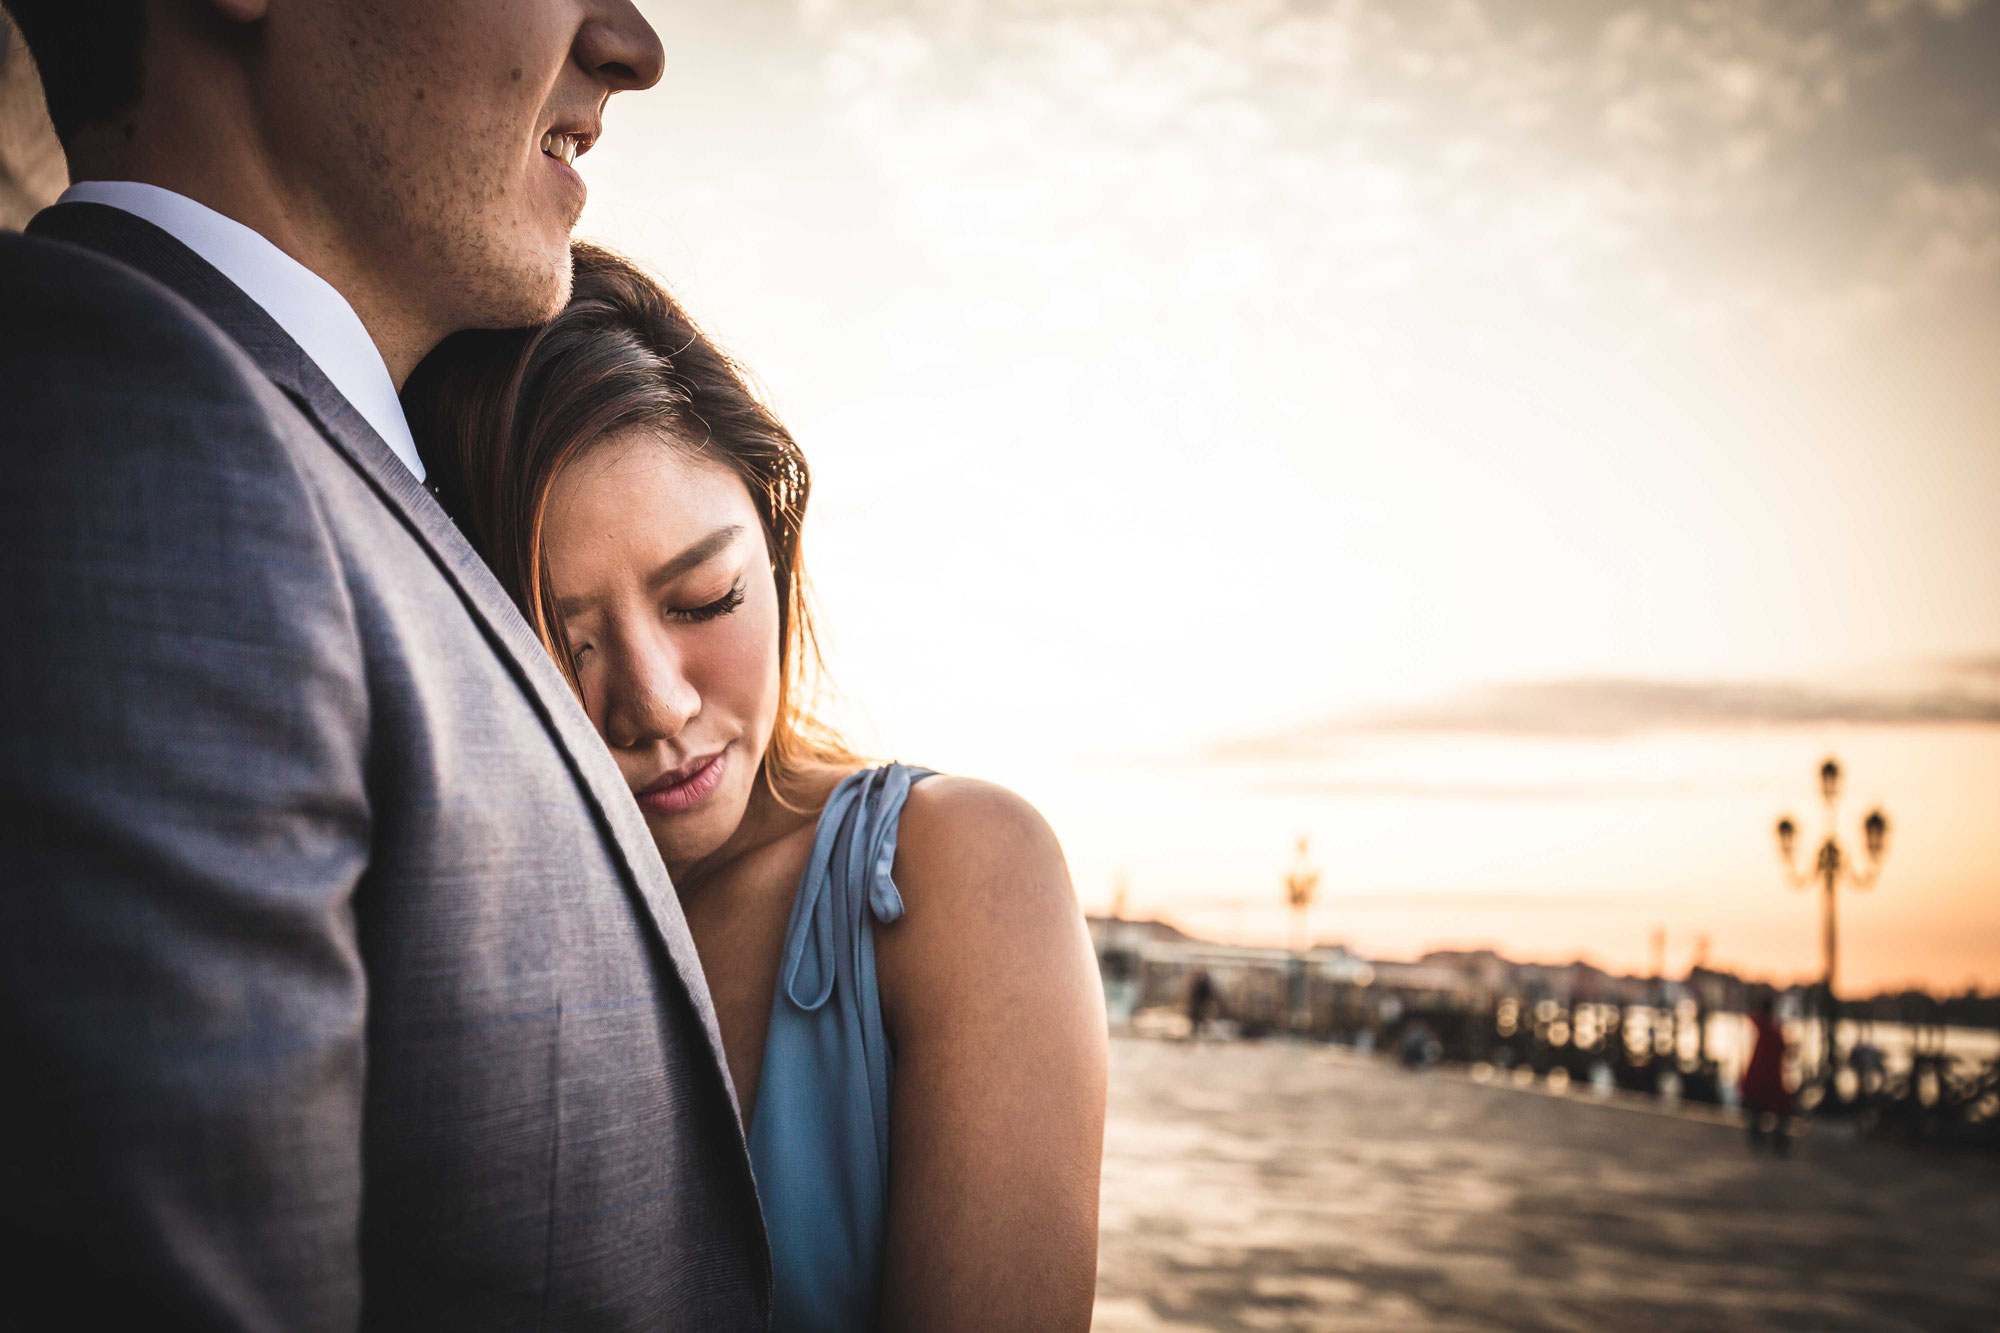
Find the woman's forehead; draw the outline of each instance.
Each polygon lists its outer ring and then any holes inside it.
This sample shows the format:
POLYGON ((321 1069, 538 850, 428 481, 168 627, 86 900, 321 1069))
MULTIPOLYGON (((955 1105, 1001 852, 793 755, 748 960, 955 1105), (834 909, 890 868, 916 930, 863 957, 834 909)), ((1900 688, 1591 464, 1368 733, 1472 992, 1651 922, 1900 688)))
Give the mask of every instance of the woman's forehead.
POLYGON ((692 443, 668 430, 645 428, 621 432, 591 446, 563 469, 556 482, 556 490, 585 503, 630 500, 654 509, 658 518, 678 509, 754 511, 754 501, 740 476, 711 444, 692 443))

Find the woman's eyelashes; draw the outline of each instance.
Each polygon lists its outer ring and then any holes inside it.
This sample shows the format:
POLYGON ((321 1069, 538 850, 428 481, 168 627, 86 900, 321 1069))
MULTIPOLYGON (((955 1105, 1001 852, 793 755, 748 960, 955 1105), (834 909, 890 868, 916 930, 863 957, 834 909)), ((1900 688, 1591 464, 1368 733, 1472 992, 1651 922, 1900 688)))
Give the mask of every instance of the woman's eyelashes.
MULTIPOLYGON (((734 612, 744 604, 746 591, 744 583, 740 580, 726 592, 714 600, 687 608, 668 607, 663 614, 670 620, 685 624, 697 624, 711 621, 734 612)), ((580 638, 570 640, 569 650, 572 664, 580 664, 586 655, 593 651, 593 644, 580 638)))
POLYGON ((712 601, 693 607, 682 609, 670 609, 667 613, 671 618, 686 623, 702 623, 730 614, 739 608, 745 600, 745 588, 740 579, 722 596, 712 601))

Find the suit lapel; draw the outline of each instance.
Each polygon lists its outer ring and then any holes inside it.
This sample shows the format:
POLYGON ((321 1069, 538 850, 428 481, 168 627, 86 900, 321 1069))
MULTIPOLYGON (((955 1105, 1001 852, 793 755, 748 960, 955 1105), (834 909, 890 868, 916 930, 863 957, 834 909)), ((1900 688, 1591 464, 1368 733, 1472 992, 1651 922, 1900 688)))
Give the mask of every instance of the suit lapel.
POLYGON ((716 1020, 685 920, 642 818, 605 748, 552 661, 490 571, 426 488, 277 322, 217 270, 163 230, 121 210, 98 204, 70 203, 47 208, 30 222, 29 232, 83 246, 127 264, 165 284, 208 316, 300 407, 427 551, 496 652, 507 663, 562 751, 681 980, 702 1024, 718 1067, 726 1071, 716 1020))

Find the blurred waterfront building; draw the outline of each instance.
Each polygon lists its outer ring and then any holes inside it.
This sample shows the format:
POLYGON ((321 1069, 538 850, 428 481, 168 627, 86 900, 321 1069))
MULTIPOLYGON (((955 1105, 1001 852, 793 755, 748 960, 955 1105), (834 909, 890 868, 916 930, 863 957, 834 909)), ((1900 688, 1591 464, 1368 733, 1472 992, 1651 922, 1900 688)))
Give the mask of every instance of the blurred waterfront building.
MULTIPOLYGON (((1553 964, 1513 961, 1491 949, 1433 950, 1412 961, 1371 960, 1338 943, 1315 943, 1306 951, 1201 940, 1166 922, 1109 916, 1088 919, 1104 980, 1108 1014, 1114 1027, 1153 1036, 1192 1037, 1189 1005, 1197 975, 1206 977, 1204 1035, 1256 1038, 1281 1034, 1399 1052, 1412 1063, 1455 1062, 1514 1078, 1655 1095, 1670 1100, 1731 1104, 1748 1052, 1746 1013, 1756 993, 1774 993, 1795 1054, 1787 1073, 1794 1086, 1806 1085, 1796 1052, 1815 1049, 1825 1036, 1811 1017, 1815 985, 1773 989, 1698 963, 1680 978, 1612 974, 1582 960, 1553 964)), ((1971 995, 1946 999, 1911 993, 1855 1002, 1834 1040, 1855 1068, 1829 1093, 1841 1113, 1930 1133, 1995 1137, 2000 1112, 2000 998, 1971 995)), ((1821 1100, 1805 1087, 1807 1104, 1821 1100)))
POLYGON ((1107 1011, 1114 1026, 1126 1026, 1146 1010, 1181 1006, 1194 971, 1205 971, 1214 985, 1222 1019, 1231 1030, 1256 1036, 1286 1025, 1292 1008, 1292 979, 1302 957, 1307 979, 1307 1016, 1309 1025, 1322 1026, 1327 1018, 1327 999, 1332 993, 1369 985, 1376 979, 1373 966, 1342 944, 1315 944, 1305 950, 1227 944, 1198 939, 1165 922, 1093 916, 1087 920, 1106 988, 1107 1011))

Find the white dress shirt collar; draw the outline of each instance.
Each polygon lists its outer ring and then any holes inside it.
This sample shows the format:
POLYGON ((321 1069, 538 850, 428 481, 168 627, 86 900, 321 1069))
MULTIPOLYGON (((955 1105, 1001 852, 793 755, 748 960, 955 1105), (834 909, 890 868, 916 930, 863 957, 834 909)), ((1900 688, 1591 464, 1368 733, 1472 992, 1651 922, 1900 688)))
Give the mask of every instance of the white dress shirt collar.
POLYGON ((335 387, 422 482, 426 475, 385 361, 353 308, 335 288, 257 232, 175 191, 130 181, 83 181, 68 187, 57 202, 87 202, 115 207, 162 228, 219 271, 269 314, 312 360, 335 387))

